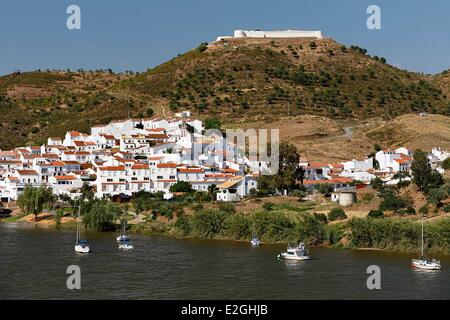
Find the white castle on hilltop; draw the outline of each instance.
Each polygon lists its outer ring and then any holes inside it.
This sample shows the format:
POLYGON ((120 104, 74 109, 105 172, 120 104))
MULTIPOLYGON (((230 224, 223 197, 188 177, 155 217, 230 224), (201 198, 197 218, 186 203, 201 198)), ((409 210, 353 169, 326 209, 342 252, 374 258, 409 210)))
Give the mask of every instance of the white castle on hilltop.
POLYGON ((323 38, 322 31, 313 31, 291 30, 279 30, 273 31, 251 30, 235 30, 233 36, 219 36, 216 41, 220 41, 225 39, 236 38, 314 38, 321 39, 323 38))

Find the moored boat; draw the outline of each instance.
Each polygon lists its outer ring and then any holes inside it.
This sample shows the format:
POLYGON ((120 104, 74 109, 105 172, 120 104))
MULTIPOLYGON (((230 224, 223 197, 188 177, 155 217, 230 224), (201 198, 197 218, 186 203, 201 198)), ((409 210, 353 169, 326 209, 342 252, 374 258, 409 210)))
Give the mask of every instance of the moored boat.
POLYGON ((90 247, 88 242, 86 239, 82 239, 81 235, 80 224, 80 208, 79 206, 77 223, 76 240, 75 246, 74 248, 76 253, 89 253, 90 251, 90 247))
POLYGON ((278 255, 278 258, 282 258, 288 260, 295 260, 299 261, 310 260, 309 254, 309 250, 303 242, 300 243, 294 247, 289 245, 286 252, 284 252, 278 255))
POLYGON ((256 235, 253 235, 253 236, 250 242, 253 247, 256 247, 260 245, 261 243, 261 242, 256 235))
POLYGON ((412 268, 420 269, 425 270, 441 270, 441 264, 439 260, 435 259, 426 259, 424 253, 424 225, 423 216, 422 214, 421 221, 422 226, 421 231, 421 258, 419 259, 412 259, 411 264, 412 268))

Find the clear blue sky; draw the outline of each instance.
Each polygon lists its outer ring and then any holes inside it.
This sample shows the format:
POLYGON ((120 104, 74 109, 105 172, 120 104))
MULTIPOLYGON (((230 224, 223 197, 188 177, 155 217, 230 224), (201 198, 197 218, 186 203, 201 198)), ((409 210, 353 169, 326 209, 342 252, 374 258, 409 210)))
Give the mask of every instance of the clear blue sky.
POLYGON ((0 5, 0 74, 7 74, 16 69, 23 70, 81 68, 88 69, 111 68, 116 71, 130 70, 141 71, 165 61, 196 46, 201 42, 214 40, 218 35, 232 34, 234 29, 291 29, 322 30, 325 34, 347 45, 355 44, 368 49, 370 54, 386 57, 390 63, 409 70, 435 74, 450 67, 450 1, 446 0, 320 0, 225 0, 71 0, 1 0, 0 5), (82 30, 70 31, 66 28, 66 7, 71 4, 80 5, 82 12, 82 30), (366 28, 366 9, 369 4, 378 4, 382 11, 382 30, 372 31, 366 28))

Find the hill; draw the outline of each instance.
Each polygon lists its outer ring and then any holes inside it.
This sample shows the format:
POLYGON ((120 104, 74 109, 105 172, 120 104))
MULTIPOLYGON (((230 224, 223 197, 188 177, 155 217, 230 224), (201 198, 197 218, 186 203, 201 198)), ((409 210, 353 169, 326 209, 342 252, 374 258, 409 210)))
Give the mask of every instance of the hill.
POLYGON ((285 125, 280 119, 312 115, 320 117, 333 125, 320 125, 314 129, 321 136, 327 130, 342 130, 342 126, 350 120, 352 127, 363 119, 392 119, 399 115, 415 112, 448 113, 450 78, 446 72, 434 77, 400 70, 390 65, 382 58, 369 56, 365 50, 356 46, 347 47, 329 39, 316 40, 308 39, 231 39, 201 46, 143 73, 137 74, 116 74, 104 71, 77 72, 45 71, 14 74, 0 77, 0 109, 1 123, 0 148, 5 149, 20 145, 42 143, 49 136, 60 136, 68 130, 87 131, 90 125, 105 123, 111 120, 145 115, 150 106, 157 114, 169 116, 178 110, 190 109, 200 118, 216 117, 220 119, 225 127, 234 126, 244 127, 253 123, 285 125))
POLYGON ((355 119, 334 119, 326 117, 309 115, 293 117, 284 117, 272 122, 261 121, 245 124, 243 128, 256 128, 279 129, 281 139, 286 140, 296 145, 300 151, 302 157, 311 161, 322 162, 334 162, 362 158, 374 152, 374 145, 377 144, 384 148, 393 148, 404 146, 413 150, 419 148, 430 151, 434 147, 439 147, 450 150, 450 117, 431 114, 421 117, 416 114, 405 114, 390 120, 386 120, 379 118, 372 118, 363 120, 355 119))
POLYGON ((134 108, 134 100, 114 95, 108 92, 112 84, 129 77, 125 75, 115 75, 103 72, 62 72, 46 71, 15 74, 0 77, 0 116, 2 120, 0 124, 0 149, 24 145, 28 143, 43 143, 48 136, 62 136, 66 131, 75 129, 85 131, 93 124, 106 122, 112 119, 111 113, 113 109, 116 117, 127 117, 127 110, 134 108))
POLYGON ((191 109, 201 114, 246 122, 261 119, 275 119, 280 116, 312 114, 337 118, 364 118, 378 116, 393 117, 401 114, 420 111, 435 112, 444 112, 448 99, 438 84, 432 81, 432 77, 400 70, 386 63, 383 58, 371 57, 362 49, 356 46, 346 47, 330 39, 317 40, 305 39, 230 39, 194 49, 155 68, 116 85, 114 89, 130 94, 146 96, 156 105, 168 105, 172 111, 183 109, 191 109))

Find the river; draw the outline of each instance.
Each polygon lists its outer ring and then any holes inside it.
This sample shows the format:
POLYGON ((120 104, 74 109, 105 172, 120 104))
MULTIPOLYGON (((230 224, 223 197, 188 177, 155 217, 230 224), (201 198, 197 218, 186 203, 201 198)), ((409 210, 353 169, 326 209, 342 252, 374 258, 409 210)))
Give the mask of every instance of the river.
POLYGON ((0 223, 0 298, 5 299, 246 299, 450 299, 450 258, 442 258, 443 270, 431 272, 415 271, 409 267, 410 254, 389 253, 378 251, 343 250, 322 248, 311 248, 311 261, 288 263, 275 258, 286 247, 279 245, 263 245, 254 249, 247 243, 228 241, 207 241, 133 235, 135 250, 128 252, 118 251, 114 233, 87 233, 93 253, 86 255, 78 255, 73 251, 74 231, 38 229, 31 225, 0 223), (66 270, 69 265, 78 265, 81 269, 81 290, 68 290, 66 286, 67 275, 66 270), (381 290, 368 290, 366 284, 367 277, 366 268, 370 265, 378 265, 381 269, 381 290))

